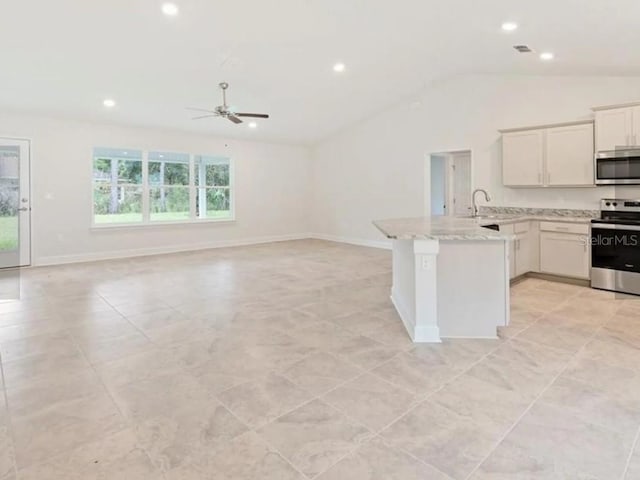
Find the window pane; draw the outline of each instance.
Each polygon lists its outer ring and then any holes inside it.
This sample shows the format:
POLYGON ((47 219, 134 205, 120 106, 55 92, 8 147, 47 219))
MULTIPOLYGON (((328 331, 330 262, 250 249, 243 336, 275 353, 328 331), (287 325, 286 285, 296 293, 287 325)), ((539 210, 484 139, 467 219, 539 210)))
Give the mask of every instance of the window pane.
POLYGON ((230 190, 227 188, 199 188, 196 204, 197 214, 198 218, 231 218, 231 207, 230 190))
POLYGON ((19 240, 19 221, 18 217, 19 199, 19 149, 16 147, 3 147, 0 151, 0 253, 18 250, 19 240))
POLYGON ((149 152, 149 181, 150 185, 189 185, 189 154, 183 154, 171 153, 149 152))
POLYGON ((215 157, 195 156, 195 163, 196 167, 195 174, 195 186, 230 186, 230 161, 228 158, 220 157, 215 157))
POLYGON ((170 221, 185 220, 189 218, 190 214, 189 187, 152 187, 150 190, 150 219, 153 221, 170 221))
POLYGON ((94 162, 93 175, 94 181, 101 181, 124 185, 128 184, 133 185, 138 185, 142 183, 142 152, 112 149, 98 148, 94 150, 94 162))
POLYGON ((142 190, 140 186, 131 186, 113 185, 109 183, 100 182, 94 184, 94 220, 96 224, 113 223, 133 223, 142 221, 142 190))

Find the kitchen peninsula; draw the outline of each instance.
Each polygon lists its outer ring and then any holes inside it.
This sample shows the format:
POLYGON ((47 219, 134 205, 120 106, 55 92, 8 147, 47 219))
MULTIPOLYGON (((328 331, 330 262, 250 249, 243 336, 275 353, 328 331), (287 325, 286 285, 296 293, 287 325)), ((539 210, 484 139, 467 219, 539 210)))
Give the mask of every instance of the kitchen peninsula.
POLYGON ((393 281, 391 298, 413 342, 440 342, 442 337, 477 338, 497 338, 497 327, 509 325, 509 244, 514 236, 482 227, 478 218, 426 217, 375 221, 374 225, 393 242, 393 281))

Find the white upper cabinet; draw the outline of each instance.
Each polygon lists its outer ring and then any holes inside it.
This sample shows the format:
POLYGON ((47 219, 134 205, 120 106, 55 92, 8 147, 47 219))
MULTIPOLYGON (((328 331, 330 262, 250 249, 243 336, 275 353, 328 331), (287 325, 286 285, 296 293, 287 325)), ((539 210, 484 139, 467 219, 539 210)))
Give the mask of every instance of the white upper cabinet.
POLYGON ((632 136, 631 138, 635 147, 640 147, 640 106, 634 106, 633 109, 632 136))
POLYGON ((583 124, 551 128, 547 129, 546 134, 545 165, 546 165, 545 180, 546 185, 553 186, 577 186, 594 184, 594 131, 592 122, 583 124))
POLYGON ((634 134, 634 113, 637 119, 635 122, 640 129, 640 113, 637 107, 624 107, 602 110, 596 110, 595 115, 596 143, 596 150, 601 151, 616 150, 614 149, 633 146, 635 140, 640 140, 640 135, 634 134))
POLYGON ((537 130, 532 130, 504 133, 502 137, 503 155, 503 183, 506 185, 521 186, 540 186, 543 182, 543 160, 544 130, 541 129, 537 130))
POLYGON ((502 139, 503 145, 503 182, 505 186, 521 187, 554 186, 594 186, 594 140, 593 121, 583 122, 560 125, 503 131, 502 139))

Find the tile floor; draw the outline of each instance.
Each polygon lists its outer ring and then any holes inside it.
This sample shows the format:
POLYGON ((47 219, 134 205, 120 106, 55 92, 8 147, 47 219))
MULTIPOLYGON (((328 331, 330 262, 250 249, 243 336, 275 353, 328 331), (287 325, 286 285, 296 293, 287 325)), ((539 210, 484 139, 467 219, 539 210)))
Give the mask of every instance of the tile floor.
POLYGON ((0 406, 0 480, 153 480, 248 479, 396 480, 640 479, 640 301, 579 287, 529 279, 512 287, 512 325, 500 332, 500 340, 456 340, 437 345, 412 345, 389 302, 390 252, 318 241, 299 241, 230 249, 28 270, 21 272, 22 300, 0 302, 1 401, 0 406))

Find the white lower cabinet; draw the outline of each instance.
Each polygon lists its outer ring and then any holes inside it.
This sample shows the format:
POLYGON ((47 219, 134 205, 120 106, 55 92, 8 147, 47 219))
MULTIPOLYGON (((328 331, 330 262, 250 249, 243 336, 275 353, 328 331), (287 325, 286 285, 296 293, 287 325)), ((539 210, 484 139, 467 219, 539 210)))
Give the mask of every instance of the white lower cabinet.
POLYGON ((576 224, 557 222, 542 222, 532 221, 500 226, 500 232, 514 235, 514 239, 509 243, 509 267, 511 279, 525 274, 529 272, 537 272, 582 279, 589 279, 590 273, 589 227, 585 224, 576 224))
POLYGON ((588 226, 577 224, 571 225, 548 222, 542 222, 540 228, 540 272, 545 273, 582 279, 588 279, 590 275, 590 260, 588 226))

